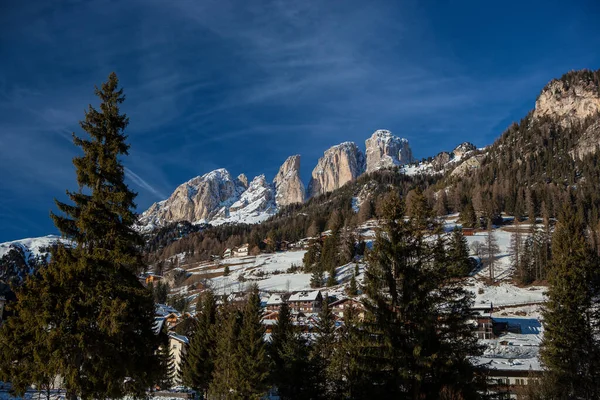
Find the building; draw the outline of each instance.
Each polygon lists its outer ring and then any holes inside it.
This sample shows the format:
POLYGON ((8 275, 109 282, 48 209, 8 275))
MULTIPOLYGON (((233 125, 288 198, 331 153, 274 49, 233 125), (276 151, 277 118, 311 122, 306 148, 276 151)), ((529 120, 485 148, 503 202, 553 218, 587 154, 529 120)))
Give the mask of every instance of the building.
POLYGON ((173 358, 175 370, 173 380, 175 384, 181 383, 181 378, 180 373, 183 359, 187 351, 187 347, 189 344, 189 339, 185 336, 181 335, 171 332, 169 335, 169 346, 171 354, 173 358))
POLYGON ((365 313, 365 308, 363 304, 359 301, 355 299, 349 298, 344 298, 333 302, 329 306, 333 314, 339 318, 343 318, 345 311, 349 308, 353 308, 356 312, 359 319, 363 321, 365 313))
POLYGON ((281 307, 281 305, 285 302, 284 295, 282 294, 274 293, 269 297, 265 305, 268 312, 273 311, 278 311, 281 307))
POLYGON ((247 244, 245 244, 233 250, 233 256, 238 257, 243 257, 248 256, 249 252, 249 245, 247 244))
POLYGON ((223 258, 228 258, 232 257, 233 252, 231 248, 228 248, 224 251, 223 258))
POLYGON ((492 339, 496 337, 494 333, 494 321, 492 316, 493 307, 491 303, 489 306, 479 307, 475 307, 471 309, 474 315, 473 323, 477 323, 477 329, 476 331, 478 339, 492 339))
POLYGON ((474 236, 475 232, 475 229, 473 228, 467 228, 463 227, 462 230, 463 236, 474 236))
POLYGON ((318 291, 303 291, 292 294, 288 299, 288 303, 292 311, 296 312, 311 313, 315 313, 320 311, 323 299, 321 292, 317 290, 318 291))
POLYGON ((162 280, 162 276, 153 274, 148 274, 150 275, 146 276, 145 281, 146 285, 154 284, 155 283, 161 280, 162 280))

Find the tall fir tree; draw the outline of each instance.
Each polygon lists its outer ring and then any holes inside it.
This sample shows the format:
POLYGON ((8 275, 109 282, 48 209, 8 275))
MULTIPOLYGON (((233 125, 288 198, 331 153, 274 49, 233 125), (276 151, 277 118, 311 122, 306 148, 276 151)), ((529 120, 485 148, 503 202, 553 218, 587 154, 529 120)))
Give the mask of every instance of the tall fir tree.
POLYGON ((158 340, 153 330, 154 312, 152 293, 141 285, 135 273, 144 269, 140 254, 141 238, 132 227, 136 220, 134 199, 136 195, 124 182, 125 169, 121 160, 129 150, 124 131, 130 121, 119 109, 125 98, 114 73, 95 92, 100 99, 99 109, 89 106, 80 125, 89 137, 83 138, 73 135, 74 144, 84 152, 73 159, 79 191, 66 191, 72 204, 56 201, 60 214, 50 214, 56 226, 70 245, 62 244, 52 249, 51 263, 36 276, 30 277, 20 291, 15 309, 16 314, 0 331, 1 341, 8 346, 4 355, 10 359, 21 358, 23 349, 12 351, 17 343, 11 340, 16 335, 35 339, 35 343, 24 343, 30 355, 29 371, 16 374, 13 367, 1 373, 15 383, 19 392, 24 384, 33 383, 37 369, 43 371, 51 366, 55 374, 61 376, 69 398, 115 398, 130 394, 142 396, 155 379, 158 368, 156 353, 152 349, 158 349, 158 340))
POLYGON ((463 277, 468 275, 471 269, 471 265, 467 240, 464 236, 461 229, 457 227, 451 233, 448 243, 447 256, 444 261, 447 267, 449 276, 456 277, 463 277))
POLYGON ((361 326, 356 309, 351 306, 344 309, 344 325, 340 328, 338 337, 336 340, 329 364, 329 377, 333 394, 332 398, 347 399, 357 399, 355 400, 378 398, 375 394, 378 393, 370 381, 370 373, 365 352, 369 347, 366 341, 365 333, 361 326))
POLYGON ((316 384, 313 365, 309 359, 309 346, 292 323, 289 307, 285 302, 281 307, 278 316, 277 323, 273 328, 269 350, 271 361, 271 383, 277 390, 279 396, 281 400, 302 399, 309 399, 314 398, 316 391, 316 384))
POLYGON ((550 388, 549 399, 591 399, 600 398, 600 349, 598 339, 598 320, 596 300, 598 295, 598 259, 595 252, 587 241, 586 228, 580 216, 570 207, 565 207, 561 214, 552 240, 553 256, 548 278, 549 285, 547 302, 543 310, 544 336, 540 352, 541 359, 546 369, 545 387, 550 388))
POLYGON ((212 291, 208 290, 203 293, 199 299, 197 320, 193 334, 190 340, 190 344, 186 354, 182 370, 182 379, 184 384, 194 389, 201 394, 202 399, 206 397, 214 369, 215 350, 217 341, 217 332, 216 328, 217 314, 216 300, 212 291))
POLYGON ((439 229, 434 220, 422 213, 414 213, 412 218, 405 220, 403 204, 397 195, 393 194, 386 199, 383 209, 384 218, 381 230, 377 233, 374 246, 369 256, 366 274, 366 306, 368 313, 365 324, 372 342, 366 363, 372 367, 370 380, 373 390, 382 390, 381 396, 435 399, 442 390, 453 389, 465 398, 477 398, 477 389, 474 384, 475 371, 468 358, 479 353, 473 328, 469 323, 472 317, 470 309, 474 298, 457 283, 447 280, 441 265, 439 241, 429 240, 439 229))
POLYGON ((245 399, 260 399, 266 394, 269 371, 269 362, 267 355, 266 344, 264 340, 265 328, 262 322, 262 310, 260 304, 260 299, 258 287, 256 284, 251 287, 249 296, 243 311, 243 321, 239 335, 237 366, 239 380, 235 391, 245 399))
POLYGON ((214 359, 214 368, 211 381, 209 385, 209 398, 219 400, 232 400, 243 399, 240 393, 236 390, 239 379, 239 372, 236 362, 238 358, 239 344, 239 337, 242 321, 242 314, 236 309, 229 305, 224 305, 220 310, 218 315, 216 329, 221 333, 218 337, 214 359))
POLYGON ((158 366, 160 372, 155 383, 162 390, 166 390, 171 388, 173 384, 176 372, 174 357, 171 351, 169 340, 168 328, 164 325, 162 330, 159 335, 160 346, 157 352, 158 356, 159 368, 158 366))
POLYGON ((336 325, 334 317, 328 301, 327 296, 325 296, 320 309, 316 326, 315 342, 312 348, 311 360, 315 370, 315 380, 318 391, 322 394, 324 398, 329 398, 333 396, 331 360, 335 345, 336 339, 336 325))
POLYGON ((478 222, 476 213, 472 202, 468 202, 465 206, 461 213, 460 212, 459 220, 462 224, 463 227, 468 228, 475 228, 478 226, 478 222))

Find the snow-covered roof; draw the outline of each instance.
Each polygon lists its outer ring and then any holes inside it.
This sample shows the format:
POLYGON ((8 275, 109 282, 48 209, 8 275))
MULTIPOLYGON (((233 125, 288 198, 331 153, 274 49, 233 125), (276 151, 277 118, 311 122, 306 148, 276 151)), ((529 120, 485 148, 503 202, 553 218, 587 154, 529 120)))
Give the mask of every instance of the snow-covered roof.
POLYGON ((170 314, 180 314, 177 310, 170 306, 162 304, 156 304, 155 307, 155 314, 158 316, 162 316, 162 317, 166 316, 170 314))
POLYGON ((189 344, 189 339, 185 336, 174 333, 169 333, 169 338, 176 340, 185 344, 189 344))
POLYGON ((315 301, 319 295, 321 291, 318 290, 314 291, 303 291, 295 293, 291 295, 288 301, 291 302, 298 302, 315 301))
POLYGON ((281 294, 272 294, 268 299, 266 303, 267 306, 272 305, 279 305, 283 303, 283 299, 281 294))

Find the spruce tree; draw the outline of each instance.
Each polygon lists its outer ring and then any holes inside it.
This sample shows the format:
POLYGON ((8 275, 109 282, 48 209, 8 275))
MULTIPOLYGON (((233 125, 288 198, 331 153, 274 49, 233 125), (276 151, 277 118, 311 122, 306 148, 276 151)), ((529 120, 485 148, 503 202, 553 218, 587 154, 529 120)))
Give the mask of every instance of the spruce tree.
POLYGON ((278 372, 279 378, 276 384, 278 389, 278 393, 281 400, 306 400, 318 398, 320 394, 318 390, 314 365, 309 358, 310 352, 309 345, 299 332, 294 331, 282 345, 279 351, 279 357, 281 361, 280 369, 278 372))
POLYGON ((315 342, 312 348, 311 361, 315 369, 316 385, 318 389, 325 397, 332 392, 332 371, 330 364, 335 345, 335 334, 336 328, 334 316, 328 302, 327 295, 325 297, 318 315, 318 320, 316 324, 316 335, 315 342))
POLYGON ((51 215, 56 226, 70 245, 61 244, 52 249, 51 263, 36 276, 30 277, 19 293, 15 316, 1 329, 2 343, 8 345, 5 356, 13 360, 21 357, 23 349, 14 349, 12 338, 19 335, 36 341, 24 344, 31 356, 29 370, 13 377, 15 370, 3 371, 19 391, 24 382, 34 383, 37 370, 44 371, 51 366, 54 374, 61 376, 69 398, 115 398, 130 394, 142 396, 155 379, 158 364, 155 350, 159 345, 154 330, 154 306, 151 292, 138 281, 136 273, 144 269, 140 255, 141 238, 132 227, 136 220, 134 199, 136 195, 124 182, 124 168, 120 157, 127 155, 129 147, 124 130, 130 121, 119 109, 125 98, 113 72, 95 93, 101 99, 99 109, 89 106, 80 125, 90 137, 83 138, 73 135, 74 144, 84 152, 73 159, 79 191, 66 191, 71 203, 56 201, 60 213, 51 215))
POLYGON ((349 286, 347 290, 348 295, 352 296, 356 296, 358 293, 358 289, 357 284, 356 277, 353 273, 353 275, 351 278, 349 286))
POLYGON ((159 335, 160 345, 157 353, 158 355, 159 369, 160 373, 156 382, 157 386, 163 391, 172 387, 174 378, 176 373, 176 369, 173 355, 170 348, 168 332, 165 324, 159 335))
POLYGON ((226 304, 218 315, 216 329, 221 333, 218 337, 214 359, 214 369, 211 381, 209 385, 209 398, 219 400, 242 399, 242 395, 236 390, 239 380, 239 370, 236 362, 238 358, 239 344, 239 337, 242 321, 242 315, 238 310, 226 304))
POLYGON ((435 221, 421 214, 414 214, 413 218, 405 221, 403 204, 397 195, 393 194, 387 198, 383 208, 383 226, 377 233, 374 246, 368 258, 365 289, 367 296, 365 303, 368 313, 365 324, 371 344, 366 364, 372 368, 369 380, 372 390, 381 390, 380 395, 388 397, 437 398, 443 388, 459 391, 464 398, 473 398, 478 395, 473 383, 475 372, 468 358, 479 353, 473 328, 470 324, 473 296, 457 283, 447 281, 439 259, 439 243, 430 239, 438 230, 435 221))
POLYGON ((463 277, 469 274, 471 268, 471 264, 469 256, 469 251, 467 241, 460 228, 455 228, 451 234, 448 242, 448 246, 446 263, 449 276, 456 277, 463 277))
POLYGON ((201 294, 198 303, 198 314, 194 332, 191 337, 189 347, 186 354, 182 370, 182 379, 184 384, 192 388, 201 394, 202 398, 205 398, 211 381, 214 368, 215 349, 217 340, 216 321, 217 317, 216 310, 216 301, 213 293, 209 290, 201 294))
POLYGON ((243 312, 243 320, 239 336, 237 364, 238 381, 236 387, 236 392, 240 394, 244 399, 260 399, 267 392, 267 381, 269 373, 269 363, 266 350, 266 344, 264 340, 265 328, 261 321, 262 315, 258 287, 255 283, 250 290, 249 296, 243 312))
POLYGON ((552 240, 553 258, 548 277, 549 286, 548 293, 548 300, 543 310, 544 336, 540 353, 543 364, 547 370, 545 380, 546 386, 550 387, 553 399, 587 399, 600 398, 600 354, 598 340, 598 328, 595 302, 598 295, 598 260, 586 237, 586 228, 580 216, 569 207, 565 207, 561 215, 552 240))
POLYGON ((459 219, 463 227, 468 228, 476 228, 478 224, 477 217, 472 202, 468 202, 460 214, 459 219))
POLYGON ((324 275, 320 265, 317 265, 313 270, 310 281, 310 284, 311 288, 318 288, 322 286, 323 285, 323 281, 324 275))
POLYGON ((365 351, 369 348, 366 341, 365 333, 361 327, 355 307, 349 307, 344 310, 344 323, 339 332, 339 337, 336 341, 329 365, 329 375, 331 382, 331 388, 335 398, 346 399, 367 399, 378 398, 378 389, 374 388, 370 379, 371 375, 369 369, 370 367, 366 361, 365 351))
POLYGON ((273 328, 269 350, 271 361, 271 383, 277 390, 279 396, 282 400, 293 399, 311 399, 315 394, 315 380, 312 365, 309 359, 309 347, 292 323, 289 307, 286 302, 280 307, 277 323, 273 328))

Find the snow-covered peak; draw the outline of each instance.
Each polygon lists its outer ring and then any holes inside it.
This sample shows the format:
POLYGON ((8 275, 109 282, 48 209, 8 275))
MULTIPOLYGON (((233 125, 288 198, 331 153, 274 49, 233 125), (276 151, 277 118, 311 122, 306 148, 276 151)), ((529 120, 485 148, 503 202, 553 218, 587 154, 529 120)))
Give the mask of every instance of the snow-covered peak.
POLYGON ((391 131, 382 129, 374 132, 370 138, 365 141, 366 149, 366 172, 372 172, 381 169, 404 165, 413 162, 412 152, 409 146, 407 139, 394 136, 391 131))

